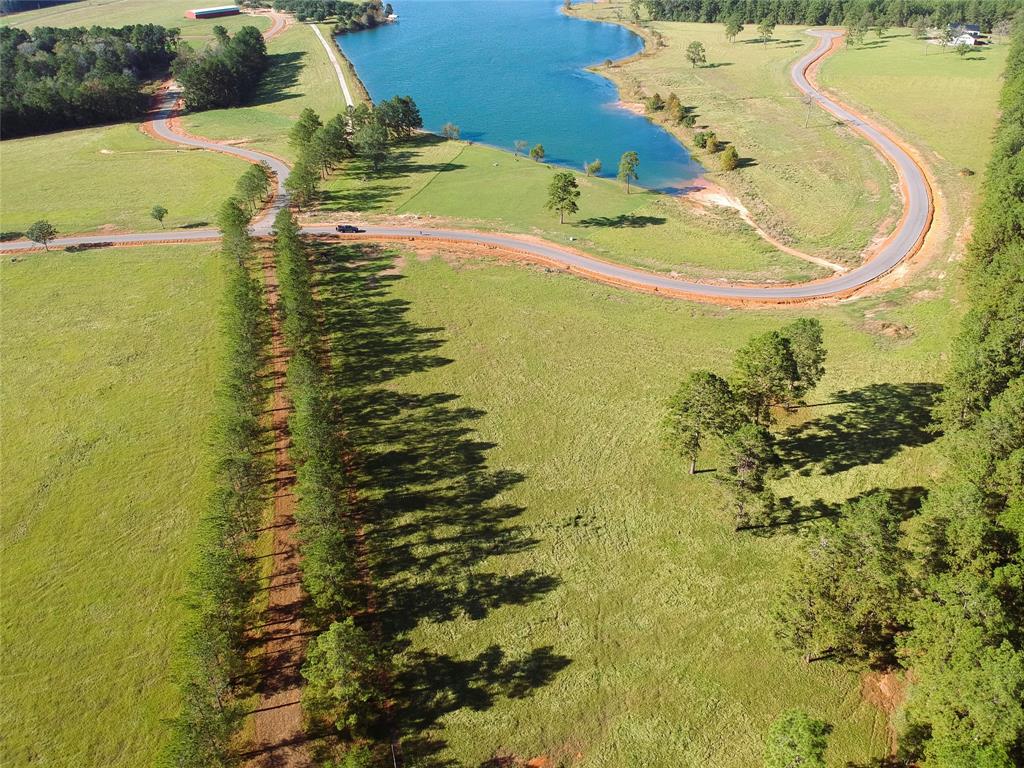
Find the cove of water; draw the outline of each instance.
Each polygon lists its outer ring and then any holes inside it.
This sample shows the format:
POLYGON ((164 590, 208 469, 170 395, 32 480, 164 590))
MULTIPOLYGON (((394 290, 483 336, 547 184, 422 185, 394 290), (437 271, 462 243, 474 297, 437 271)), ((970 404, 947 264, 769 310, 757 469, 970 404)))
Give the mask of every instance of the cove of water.
POLYGON ((602 160, 603 176, 614 177, 622 153, 632 150, 638 152, 640 184, 653 189, 678 192, 703 171, 671 134, 642 117, 617 107, 617 90, 609 80, 585 70, 588 66, 638 53, 644 44, 637 35, 617 25, 597 23, 564 16, 555 0, 392 0, 400 19, 397 23, 338 37, 338 43, 375 101, 410 94, 420 107, 426 130, 438 133, 447 121, 460 126, 462 138, 512 151, 516 139, 544 145, 547 161, 581 170, 585 161, 602 160))

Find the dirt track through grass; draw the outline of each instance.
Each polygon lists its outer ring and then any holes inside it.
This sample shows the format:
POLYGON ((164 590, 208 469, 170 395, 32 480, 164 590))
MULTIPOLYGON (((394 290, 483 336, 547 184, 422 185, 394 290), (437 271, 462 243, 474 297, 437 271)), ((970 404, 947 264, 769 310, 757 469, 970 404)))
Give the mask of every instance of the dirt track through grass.
POLYGON ((272 531, 272 563, 266 588, 267 600, 258 635, 258 653, 261 657, 258 705, 251 716, 252 746, 246 753, 248 768, 303 768, 312 764, 306 742, 301 700, 302 680, 299 670, 303 661, 307 637, 302 616, 304 602, 297 525, 295 518, 295 467, 290 457, 290 437, 288 422, 292 409, 288 395, 286 378, 289 354, 284 341, 279 292, 273 253, 268 249, 263 252, 262 266, 271 321, 271 371, 272 389, 270 425, 273 435, 274 460, 273 511, 270 524, 272 531))

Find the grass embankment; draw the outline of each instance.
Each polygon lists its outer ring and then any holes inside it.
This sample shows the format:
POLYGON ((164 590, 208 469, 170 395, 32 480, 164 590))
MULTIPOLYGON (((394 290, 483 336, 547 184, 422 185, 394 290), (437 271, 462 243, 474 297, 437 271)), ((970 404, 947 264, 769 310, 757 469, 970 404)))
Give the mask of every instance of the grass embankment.
MULTIPOLYGON (((500 754, 567 758, 572 765, 747 766, 760 763, 764 730, 781 710, 798 705, 834 724, 831 765, 880 753, 885 743, 884 716, 860 699, 858 678, 833 664, 802 664, 797 655, 777 648, 768 609, 795 542, 796 528, 784 525, 764 536, 735 534, 729 501, 709 475, 688 476, 685 462, 666 451, 658 434, 666 400, 686 371, 707 365, 720 370, 747 337, 792 320, 794 314, 718 310, 626 293, 560 275, 481 262, 457 266, 405 255, 400 275, 370 277, 392 261, 339 247, 328 249, 320 291, 347 388, 339 393, 361 461, 383 635, 395 642, 395 719, 404 735, 406 760, 426 753, 471 766, 500 754)), ((926 425, 953 319, 944 300, 931 300, 905 307, 896 316, 917 332, 909 341, 871 334, 862 328, 868 303, 816 312, 825 325, 830 358, 822 385, 782 439, 788 477, 776 486, 781 495, 820 511, 876 486, 906 488, 924 484, 940 465, 926 425)), ((710 452, 701 467, 717 466, 710 452)))
POLYGON ((161 205, 169 210, 163 226, 167 228, 208 225, 220 201, 230 195, 235 178, 248 166, 245 162, 229 156, 179 148, 141 133, 135 123, 129 123, 4 141, 1 149, 2 193, 0 197, 0 230, 23 231, 39 218, 46 218, 63 233, 103 230, 152 231, 161 226, 149 216, 153 205, 161 205))
POLYGON ((345 110, 346 106, 335 71, 310 25, 296 23, 279 36, 268 42, 268 70, 249 106, 191 114, 183 116, 183 124, 189 132, 216 140, 230 141, 273 153, 293 162, 298 154, 288 143, 288 132, 304 108, 310 107, 326 120, 345 110))
POLYGON ((218 343, 216 335, 221 276, 211 247, 178 246, 35 255, 0 268, 4 297, 0 319, 0 355, 4 360, 0 391, 5 407, 2 446, 6 458, 2 529, 4 682, 2 703, 3 765, 43 764, 134 768, 152 763, 168 734, 163 721, 175 712, 177 698, 168 669, 185 610, 179 600, 194 547, 195 523, 207 489, 203 464, 218 343))
MULTIPOLYGON (((708 177, 740 198, 758 223, 790 245, 818 256, 855 264, 883 222, 887 231, 895 224, 897 198, 891 188, 896 175, 859 135, 838 124, 819 108, 807 108, 790 80, 792 62, 818 42, 804 33, 804 27, 779 26, 767 46, 758 40, 756 27, 748 25, 734 43, 726 41, 722 24, 659 22, 648 26, 660 35, 665 47, 654 49, 622 65, 598 66, 595 70, 615 81, 626 100, 638 101, 658 91, 663 97, 674 91, 685 105, 695 108, 697 131, 708 127, 737 148, 744 167, 732 172, 716 171, 718 159, 694 148, 695 156, 711 171, 708 177), (691 40, 704 43, 708 65, 694 69, 683 55, 691 40)), ((577 6, 575 13, 584 18, 610 20, 628 17, 627 2, 577 6)), ((672 130, 692 147, 692 131, 676 126, 672 130)))
POLYGON ((28 29, 38 26, 68 27, 77 26, 89 27, 94 25, 117 27, 132 24, 157 24, 167 27, 176 27, 181 30, 182 38, 194 44, 212 39, 212 27, 218 24, 225 27, 231 35, 244 25, 253 25, 264 31, 270 27, 270 20, 266 17, 243 15, 203 20, 193 20, 185 18, 185 12, 190 9, 203 6, 192 0, 84 0, 68 4, 8 15, 0 19, 0 26, 11 26, 28 29))

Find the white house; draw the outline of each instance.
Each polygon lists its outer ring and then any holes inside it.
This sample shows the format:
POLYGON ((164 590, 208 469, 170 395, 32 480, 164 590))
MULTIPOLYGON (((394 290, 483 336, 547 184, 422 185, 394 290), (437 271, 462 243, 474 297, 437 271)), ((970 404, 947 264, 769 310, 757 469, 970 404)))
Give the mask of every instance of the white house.
POLYGON ((968 33, 963 33, 951 40, 946 44, 951 47, 956 47, 962 45, 971 46, 975 46, 979 44, 979 41, 972 35, 968 33))

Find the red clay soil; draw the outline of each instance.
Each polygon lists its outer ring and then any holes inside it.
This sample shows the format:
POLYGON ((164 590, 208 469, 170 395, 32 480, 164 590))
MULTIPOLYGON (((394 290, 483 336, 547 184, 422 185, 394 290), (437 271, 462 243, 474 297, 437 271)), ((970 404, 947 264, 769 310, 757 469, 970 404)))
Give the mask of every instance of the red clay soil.
POLYGON ((302 679, 299 671, 304 657, 306 637, 301 616, 304 598, 301 582, 301 565, 294 514, 296 499, 294 494, 295 472, 289 455, 290 439, 288 424, 291 406, 286 389, 286 373, 289 356, 282 335, 277 276, 272 254, 269 250, 264 255, 263 265, 267 299, 271 314, 273 391, 271 414, 275 462, 274 474, 272 567, 267 588, 268 601, 261 625, 259 640, 260 667, 259 704, 251 716, 252 745, 246 752, 248 768, 305 768, 312 765, 307 745, 301 701, 302 679))

